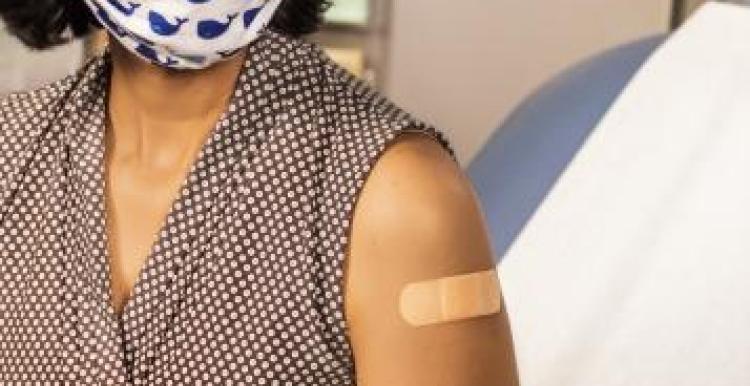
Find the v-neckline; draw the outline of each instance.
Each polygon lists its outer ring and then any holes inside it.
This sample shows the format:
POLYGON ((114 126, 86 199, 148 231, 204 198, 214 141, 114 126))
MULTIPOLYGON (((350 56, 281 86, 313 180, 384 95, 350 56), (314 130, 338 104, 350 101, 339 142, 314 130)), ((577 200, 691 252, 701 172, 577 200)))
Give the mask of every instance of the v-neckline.
POLYGON ((142 289, 148 273, 158 261, 157 248, 162 248, 171 223, 176 223, 177 206, 182 205, 189 196, 190 183, 197 178, 197 167, 205 160, 208 150, 213 148, 224 128, 229 126, 225 124, 231 112, 236 110, 239 97, 238 88, 241 82, 241 77, 248 69, 251 58, 251 50, 246 50, 244 59, 237 76, 233 83, 231 95, 226 106, 207 134, 190 164, 179 185, 177 193, 171 198, 167 212, 162 218, 155 234, 151 234, 151 241, 144 259, 139 269, 135 280, 119 313, 115 311, 113 304, 113 287, 110 250, 109 245, 109 219, 107 214, 106 197, 107 182, 106 173, 106 131, 108 131, 108 101, 112 70, 110 51, 106 48, 103 57, 105 63, 103 89, 97 100, 102 126, 97 129, 96 140, 103 150, 95 156, 95 178, 98 183, 96 193, 102 197, 101 205, 96 206, 101 223, 103 246, 101 253, 105 272, 105 291, 107 300, 106 305, 108 317, 112 318, 121 328, 129 316, 137 295, 142 289))
POLYGON ((281 70, 288 58, 273 52, 280 37, 270 30, 248 46, 245 59, 227 107, 208 135, 182 181, 179 193, 174 197, 135 280, 121 313, 115 312, 112 301, 112 284, 106 230, 105 122, 111 60, 106 52, 89 61, 70 88, 70 95, 61 109, 58 124, 65 145, 59 156, 61 167, 61 191, 65 216, 60 224, 63 237, 65 285, 69 302, 63 321, 71 326, 71 340, 92 374, 97 376, 148 380, 149 374, 175 360, 169 344, 192 311, 192 302, 201 290, 205 278, 194 275, 211 275, 221 249, 216 240, 226 236, 224 228, 239 210, 237 196, 251 194, 252 188, 246 184, 247 173, 270 149, 274 136, 283 134, 287 128, 279 122, 289 118, 285 112, 294 105, 293 93, 285 86, 290 74, 281 70), (115 356, 117 364, 105 367, 115 356))

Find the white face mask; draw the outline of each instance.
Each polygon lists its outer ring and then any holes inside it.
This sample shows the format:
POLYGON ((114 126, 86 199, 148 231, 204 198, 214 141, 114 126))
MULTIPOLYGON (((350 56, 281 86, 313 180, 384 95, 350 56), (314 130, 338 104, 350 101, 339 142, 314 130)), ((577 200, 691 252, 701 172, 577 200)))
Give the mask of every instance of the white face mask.
POLYGON ((152 63, 165 67, 179 69, 201 69, 228 58, 258 37, 260 31, 268 24, 282 0, 85 0, 87 5, 101 24, 128 49, 138 56, 152 63))

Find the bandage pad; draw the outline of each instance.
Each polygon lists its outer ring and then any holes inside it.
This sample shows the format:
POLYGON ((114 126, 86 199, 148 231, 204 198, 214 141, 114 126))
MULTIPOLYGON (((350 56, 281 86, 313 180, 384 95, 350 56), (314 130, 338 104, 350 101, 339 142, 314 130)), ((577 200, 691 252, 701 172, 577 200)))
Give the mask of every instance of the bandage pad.
POLYGON ((499 312, 502 308, 501 291, 497 272, 495 268, 482 271, 410 283, 404 286, 401 292, 399 302, 399 310, 402 317, 406 322, 414 326, 421 326, 487 315, 499 312))

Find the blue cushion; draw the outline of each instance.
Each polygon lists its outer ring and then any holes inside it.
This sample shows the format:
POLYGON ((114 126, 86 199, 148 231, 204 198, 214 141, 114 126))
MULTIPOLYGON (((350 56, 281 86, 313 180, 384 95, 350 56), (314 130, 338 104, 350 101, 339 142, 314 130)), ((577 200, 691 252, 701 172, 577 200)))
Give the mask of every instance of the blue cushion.
POLYGON ((666 37, 662 35, 641 40, 610 50, 578 64, 552 79, 526 99, 493 134, 467 168, 467 173, 475 187, 486 217, 496 258, 500 260, 581 146, 590 133, 638 69, 666 37))

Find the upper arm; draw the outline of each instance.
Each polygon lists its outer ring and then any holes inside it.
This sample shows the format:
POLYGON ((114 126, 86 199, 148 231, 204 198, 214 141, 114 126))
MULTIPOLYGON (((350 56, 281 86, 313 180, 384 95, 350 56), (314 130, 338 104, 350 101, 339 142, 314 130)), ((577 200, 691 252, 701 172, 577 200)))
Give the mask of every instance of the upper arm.
POLYGON ((364 386, 399 385, 476 385, 517 385, 515 363, 509 325, 505 312, 419 327, 411 326, 401 318, 398 309, 400 290, 410 282, 419 281, 480 271, 494 268, 495 264, 480 207, 470 183, 459 167, 435 141, 421 134, 408 134, 399 138, 381 157, 373 168, 356 205, 347 262, 345 303, 359 384, 364 386))

